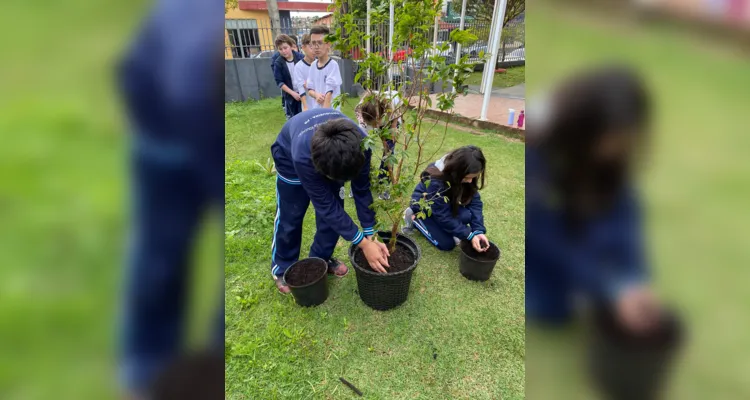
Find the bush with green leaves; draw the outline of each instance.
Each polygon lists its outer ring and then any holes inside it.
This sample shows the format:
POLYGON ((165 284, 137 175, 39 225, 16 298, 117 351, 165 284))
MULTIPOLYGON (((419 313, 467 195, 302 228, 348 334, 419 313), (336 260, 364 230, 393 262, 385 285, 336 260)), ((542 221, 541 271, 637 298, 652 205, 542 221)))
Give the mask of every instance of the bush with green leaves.
MULTIPOLYGON (((388 38, 383 36, 369 37, 355 21, 355 16, 344 12, 347 8, 346 0, 335 0, 334 31, 325 39, 332 43, 334 49, 345 55, 358 50, 366 54, 359 63, 355 79, 365 90, 363 101, 384 101, 389 105, 395 96, 401 101, 399 107, 390 107, 380 118, 380 128, 374 129, 363 142, 365 150, 383 149, 382 155, 388 172, 385 178, 378 178, 380 171, 374 167, 372 173, 372 186, 374 193, 389 194, 375 199, 372 207, 380 216, 377 230, 390 231, 394 238, 398 231, 403 212, 411 203, 410 197, 421 171, 439 154, 450 122, 450 114, 458 97, 466 94, 464 83, 474 70, 477 61, 469 61, 468 55, 449 61, 444 55, 451 45, 446 43, 436 47, 430 32, 441 13, 442 1, 435 3, 431 0, 407 0, 396 3, 392 54, 403 54, 403 57, 390 57, 379 52, 365 53, 365 40, 372 39, 373 48, 387 48, 388 38), (433 107, 449 115, 444 121, 426 120, 427 112, 433 107), (424 151, 426 142, 435 140, 440 144, 430 155, 424 151), (451 85, 456 89, 438 92, 433 98, 430 93, 451 85), (389 139, 395 143, 395 151, 390 151, 386 143, 389 139), (392 128, 392 122, 403 120, 398 128, 392 128)), ((381 2, 370 14, 372 25, 389 23, 389 3, 381 2)), ((450 34, 450 40, 466 47, 476 41, 477 37, 471 31, 455 29, 450 34)), ((430 205, 436 199, 421 199, 420 204, 425 214, 430 215, 430 205)), ((333 107, 340 105, 347 98, 343 95, 333 100, 333 107)), ((391 244, 391 251, 395 248, 395 239, 391 244)))

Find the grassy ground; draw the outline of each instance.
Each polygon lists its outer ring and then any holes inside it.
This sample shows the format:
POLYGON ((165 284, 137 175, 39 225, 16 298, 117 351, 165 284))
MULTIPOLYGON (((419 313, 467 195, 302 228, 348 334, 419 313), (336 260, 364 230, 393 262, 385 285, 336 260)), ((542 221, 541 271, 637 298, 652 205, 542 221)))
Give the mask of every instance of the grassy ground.
MULTIPOLYGON (((7 4, 0 16, 0 26, 15 32, 3 31, 3 37, 25 39, 4 41, 0 77, 0 132, 4 132, 0 155, 0 256, 0 359, 0 399, 111 399, 119 397, 115 379, 117 320, 128 224, 128 132, 122 117, 113 78, 115 65, 150 5, 144 0, 113 4, 75 0, 66 2, 45 4, 22 2, 7 4)), ((197 253, 203 255, 203 264, 215 270, 222 245, 204 245, 197 253)))
MULTIPOLYGON (((524 331, 523 288, 524 238, 523 219, 524 197, 524 167, 523 144, 507 141, 494 135, 478 136, 456 130, 449 130, 444 150, 471 143, 481 146, 488 157, 489 184, 482 193, 489 236, 504 252, 489 283, 471 283, 457 272, 457 252, 441 253, 418 237, 424 256, 415 272, 409 299, 402 307, 386 312, 376 312, 364 305, 355 293, 356 279, 353 272, 341 280, 330 279, 330 296, 324 304, 311 310, 297 307, 291 297, 278 294, 271 279, 269 263, 273 220, 275 213, 274 177, 254 163, 270 158, 269 149, 284 121, 278 98, 255 103, 227 105, 226 112, 226 315, 226 398, 231 399, 354 399, 354 394, 337 380, 342 376, 361 389, 367 399, 518 399, 524 397, 524 331)), ((305 221, 303 255, 309 250, 314 230, 314 214, 311 208, 305 221)), ((335 256, 347 261, 346 242, 340 240, 335 256)), ((347 210, 354 216, 352 202, 347 200, 347 210)), ((351 107, 344 108, 351 115, 351 107)))
MULTIPOLYGON (((525 82, 525 66, 508 68, 505 73, 494 73, 493 88, 505 88, 514 86, 525 82)), ((480 85, 482 78, 482 72, 475 72, 467 79, 466 84, 471 85, 480 85)))
MULTIPOLYGON (((745 153, 750 140, 746 132, 750 120, 746 111, 750 102, 745 88, 750 87, 749 63, 702 36, 686 38, 660 26, 639 29, 627 24, 620 24, 601 15, 588 17, 577 10, 566 12, 559 7, 539 5, 527 15, 527 40, 535 50, 528 76, 530 98, 541 88, 573 70, 596 62, 615 59, 631 63, 644 74, 655 97, 656 128, 643 184, 646 204, 648 246, 652 257, 653 273, 659 292, 683 311, 688 323, 690 342, 680 361, 669 399, 731 399, 750 398, 750 387, 747 383, 750 367, 745 353, 737 350, 748 348, 750 331, 747 314, 750 303, 747 287, 750 276, 746 267, 750 261, 745 239, 750 235, 747 208, 747 177, 750 173, 745 153)), ((571 364, 580 353, 577 329, 554 332, 544 332, 528 329, 527 334, 527 396, 531 399, 580 399, 582 376, 571 364)))

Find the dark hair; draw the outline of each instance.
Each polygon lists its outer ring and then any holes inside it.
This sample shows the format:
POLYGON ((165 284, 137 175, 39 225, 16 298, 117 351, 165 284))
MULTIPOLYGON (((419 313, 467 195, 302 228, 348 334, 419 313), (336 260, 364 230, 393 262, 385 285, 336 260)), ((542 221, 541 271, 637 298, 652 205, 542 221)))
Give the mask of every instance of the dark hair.
POLYGON ((283 44, 287 43, 290 47, 295 45, 295 41, 289 36, 285 34, 281 34, 276 38, 275 42, 275 46, 277 49, 283 44))
POLYGON ((311 142, 311 157, 316 170, 330 179, 338 181, 349 181, 359 175, 361 169, 365 162, 365 155, 361 147, 363 136, 361 129, 353 122, 347 118, 340 118, 327 121, 318 126, 313 135, 311 142))
POLYGON ((311 36, 309 33, 302 35, 302 40, 301 42, 303 46, 305 45, 309 45, 311 41, 311 36))
POLYGON ((448 198, 452 208, 453 215, 457 217, 460 204, 467 204, 479 190, 483 189, 485 182, 485 176, 486 160, 480 148, 470 145, 453 150, 444 157, 444 166, 441 172, 434 164, 427 168, 422 174, 422 180, 429 179, 438 179, 446 183, 450 188, 444 193, 448 198), (468 174, 479 174, 471 183, 463 183, 462 181, 468 174))
POLYGON ((553 96, 549 121, 543 128, 538 142, 529 144, 539 147, 542 156, 550 166, 552 185, 559 197, 570 227, 577 226, 588 214, 605 210, 612 206, 627 184, 629 168, 633 157, 602 161, 596 157, 595 148, 602 138, 609 134, 645 135, 649 122, 649 97, 644 83, 633 70, 620 66, 607 66, 585 71, 566 82, 553 96))
POLYGON ((298 43, 298 37, 295 35, 289 35, 289 37, 293 40, 294 44, 294 45, 298 45, 299 41, 298 43))
POLYGON ((326 26, 322 25, 317 25, 312 27, 310 31, 310 35, 315 34, 320 34, 327 35, 330 33, 330 29, 326 26))
POLYGON ((389 109, 390 102, 386 99, 371 93, 367 93, 364 97, 364 101, 358 106, 362 118, 366 124, 371 125, 379 124, 380 121, 383 116, 389 109))

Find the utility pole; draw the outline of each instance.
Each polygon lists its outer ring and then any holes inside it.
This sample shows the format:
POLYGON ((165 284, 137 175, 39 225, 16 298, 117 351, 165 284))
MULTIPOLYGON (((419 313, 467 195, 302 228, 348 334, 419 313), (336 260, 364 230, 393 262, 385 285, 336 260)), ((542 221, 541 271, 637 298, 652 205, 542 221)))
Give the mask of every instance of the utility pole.
POLYGON ((504 17, 507 4, 507 0, 499 0, 497 1, 493 21, 495 22, 491 36, 490 45, 491 53, 490 60, 485 63, 485 80, 483 81, 484 93, 483 103, 481 109, 480 120, 487 121, 487 113, 489 105, 494 77, 494 71, 497 61, 500 41, 501 41, 504 17))
POLYGON ((270 18, 273 35, 273 40, 280 35, 281 31, 280 30, 280 19, 278 7, 277 0, 266 0, 268 12, 270 18))

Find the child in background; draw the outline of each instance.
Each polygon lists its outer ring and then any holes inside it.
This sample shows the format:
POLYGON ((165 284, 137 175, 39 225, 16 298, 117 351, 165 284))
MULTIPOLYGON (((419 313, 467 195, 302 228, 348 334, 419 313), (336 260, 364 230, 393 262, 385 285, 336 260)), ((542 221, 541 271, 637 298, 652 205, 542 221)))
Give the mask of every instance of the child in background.
MULTIPOLYGON (((388 121, 381 121, 385 115, 398 115, 398 109, 402 102, 398 96, 398 92, 394 91, 385 92, 369 91, 362 98, 359 103, 355 108, 355 115, 361 127, 369 132, 377 128, 383 128, 383 124, 388 121), (397 114, 391 114, 395 109, 397 114)), ((383 159, 380 166, 379 181, 388 177, 388 170, 383 159)), ((393 140, 389 139, 384 142, 383 156, 385 157, 387 149, 393 152, 394 148, 394 144, 393 140)), ((391 129, 395 130, 402 124, 402 118, 400 117, 391 122, 391 129)), ((390 198, 389 193, 380 193, 379 198, 386 199, 390 198)))
MULTIPOLYGON (((310 73, 307 82, 307 92, 311 97, 315 99, 314 105, 310 106, 309 109, 320 108, 332 108, 332 100, 341 94, 342 79, 338 64, 329 57, 330 48, 330 44, 325 42, 325 38, 330 32, 328 27, 322 26, 316 26, 311 29, 311 46, 318 60, 310 69, 310 73)), ((340 106, 336 109, 340 111, 340 106)))
POLYGON ((293 80, 294 90, 301 95, 302 111, 308 110, 315 101, 315 99, 308 95, 307 92, 306 82, 308 78, 310 69, 312 64, 315 60, 314 52, 310 46, 310 34, 305 34, 302 38, 302 49, 305 57, 296 64, 293 76, 293 80))
MULTIPOLYGON (((272 71, 275 77, 275 66, 276 61, 280 56, 280 55, 279 51, 275 51, 271 58, 271 65, 272 71)), ((295 53, 299 53, 299 58, 302 58, 303 56, 299 51, 297 47, 297 37, 293 35, 289 36, 291 37, 295 44, 291 47, 295 53)), ((281 95, 282 109, 285 109, 283 93, 285 92, 281 91, 281 95)))
POLYGON ((427 168, 421 175, 421 181, 416 187, 412 196, 412 206, 405 211, 404 217, 406 230, 416 227, 428 241, 441 250, 446 251, 452 250, 463 239, 470 240, 475 251, 484 252, 489 241, 485 235, 486 231, 483 221, 483 205, 478 191, 484 188, 486 160, 480 148, 473 146, 465 146, 451 152, 427 168), (433 202, 430 215, 417 220, 416 215, 422 210, 417 202, 423 198, 433 202))
POLYGON ((282 34, 276 39, 275 44, 281 55, 275 62, 274 75, 275 81, 282 91, 282 96, 284 103, 284 107, 287 119, 292 117, 301 112, 300 95, 294 91, 292 77, 296 63, 300 61, 299 54, 291 50, 295 42, 287 35, 282 34))

